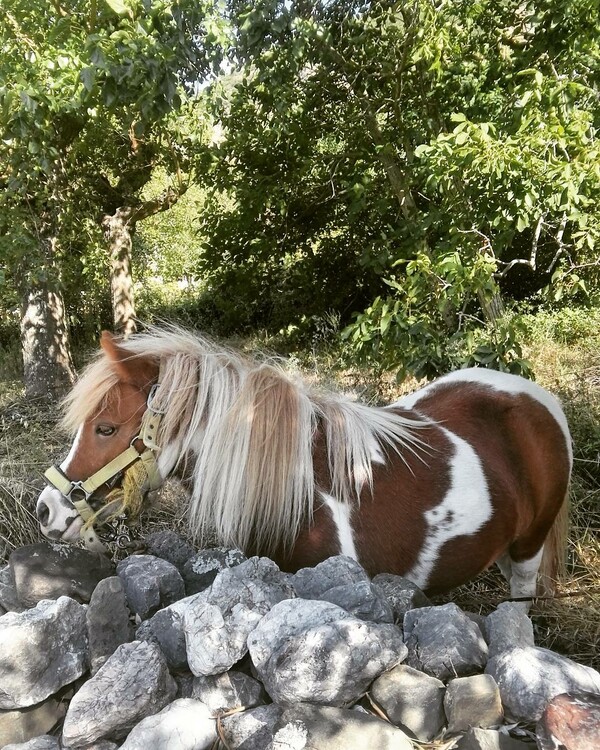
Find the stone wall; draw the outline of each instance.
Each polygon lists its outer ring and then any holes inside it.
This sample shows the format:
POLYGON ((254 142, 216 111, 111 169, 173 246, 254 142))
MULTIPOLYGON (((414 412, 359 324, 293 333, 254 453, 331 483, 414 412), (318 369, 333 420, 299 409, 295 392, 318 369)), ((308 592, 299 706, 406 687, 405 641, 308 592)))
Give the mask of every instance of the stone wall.
POLYGON ((218 746, 235 750, 407 750, 431 743, 447 750, 524 750, 528 748, 600 749, 600 673, 535 645, 532 624, 522 604, 504 603, 486 617, 462 611, 453 603, 434 607, 411 582, 392 574, 370 578, 356 562, 341 555, 290 576, 266 558, 247 558, 238 550, 216 549, 197 552, 171 531, 148 537, 148 554, 128 556, 115 567, 93 553, 61 545, 41 544, 16 550, 0 576, 0 748, 127 750, 202 750, 218 746))

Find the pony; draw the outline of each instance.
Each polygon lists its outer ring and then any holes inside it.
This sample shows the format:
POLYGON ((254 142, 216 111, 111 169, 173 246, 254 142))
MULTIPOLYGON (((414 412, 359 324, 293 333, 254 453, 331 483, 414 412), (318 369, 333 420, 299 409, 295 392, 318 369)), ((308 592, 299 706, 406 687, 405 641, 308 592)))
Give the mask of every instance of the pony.
POLYGON ((83 536, 92 548, 101 546, 96 529, 109 517, 125 512, 132 521, 144 507, 145 498, 171 476, 178 476, 189 489, 188 519, 193 537, 200 540, 209 531, 224 545, 238 547, 248 554, 267 555, 291 573, 340 553, 356 559, 370 575, 389 573, 405 576, 429 594, 445 592, 469 580, 496 562, 509 583, 512 597, 534 597, 538 570, 548 582, 557 576, 566 543, 567 495, 573 459, 568 423, 557 399, 537 384, 519 376, 481 368, 455 370, 388 406, 369 406, 338 392, 322 390, 286 370, 279 359, 255 359, 175 326, 155 327, 124 340, 104 331, 100 350, 64 401, 63 426, 76 436, 66 460, 46 472, 49 484, 40 494, 36 509, 42 532, 51 539, 75 543, 83 536))

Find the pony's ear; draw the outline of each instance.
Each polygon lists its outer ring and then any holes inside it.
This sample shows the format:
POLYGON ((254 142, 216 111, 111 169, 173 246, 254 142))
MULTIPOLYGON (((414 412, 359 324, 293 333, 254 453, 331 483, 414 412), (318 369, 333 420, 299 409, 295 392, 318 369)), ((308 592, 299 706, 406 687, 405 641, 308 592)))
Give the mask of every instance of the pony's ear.
POLYGON ((116 335, 107 330, 103 330, 101 334, 100 345, 108 357, 115 362, 124 359, 126 355, 122 347, 120 347, 118 343, 121 339, 116 335))
POLYGON ((101 335, 101 347, 108 358, 112 363, 121 380, 142 388, 146 387, 157 380, 159 371, 158 366, 152 358, 139 355, 133 355, 120 343, 122 339, 108 331, 104 330, 101 335))

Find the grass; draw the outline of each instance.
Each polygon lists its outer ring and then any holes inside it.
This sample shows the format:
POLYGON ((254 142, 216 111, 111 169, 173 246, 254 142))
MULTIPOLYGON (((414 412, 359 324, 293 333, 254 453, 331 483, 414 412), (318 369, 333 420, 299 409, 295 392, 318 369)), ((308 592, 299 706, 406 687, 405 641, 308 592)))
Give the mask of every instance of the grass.
MULTIPOLYGON (((600 319, 582 314, 580 318, 562 321, 562 327, 554 324, 551 316, 533 319, 526 355, 532 361, 538 382, 558 395, 562 400, 573 433, 575 462, 571 493, 571 524, 568 551, 568 577, 560 584, 557 598, 536 608, 532 613, 537 643, 560 652, 581 663, 600 669, 600 319)), ((40 538, 34 514, 35 500, 43 484, 42 471, 66 453, 69 441, 56 428, 59 411, 24 401, 21 384, 9 367, 3 370, 0 362, 0 562, 8 557, 10 551, 40 538)), ((354 392, 363 400, 373 403, 388 402, 414 387, 415 383, 396 384, 392 375, 379 377, 358 368, 339 368, 339 358, 332 350, 321 349, 296 356, 296 365, 311 377, 354 392)), ((496 570, 492 569, 439 601, 453 600, 465 609, 486 614, 509 595, 506 583, 496 570)), ((144 520, 143 532, 169 527, 186 534, 181 490, 168 484, 161 497, 161 506, 149 512, 144 520)))

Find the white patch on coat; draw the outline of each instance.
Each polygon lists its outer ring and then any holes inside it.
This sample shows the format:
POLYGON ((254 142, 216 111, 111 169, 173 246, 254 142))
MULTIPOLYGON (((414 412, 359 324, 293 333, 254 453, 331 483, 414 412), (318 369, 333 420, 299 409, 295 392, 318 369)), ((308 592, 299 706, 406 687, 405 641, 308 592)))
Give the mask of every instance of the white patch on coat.
POLYGON ((351 509, 348 504, 340 502, 332 496, 325 493, 320 493, 324 502, 329 509, 338 534, 339 548, 339 554, 345 555, 358 561, 358 557, 354 543, 353 532, 350 520, 351 509))
POLYGON ((513 395, 525 394, 542 404, 550 413, 560 427, 564 435, 570 464, 573 462, 571 438, 567 422, 559 401, 550 393, 534 382, 516 375, 483 368, 467 368, 449 373, 419 390, 400 399, 394 406, 400 406, 404 408, 413 409, 417 408, 420 400, 442 385, 450 383, 471 382, 490 387, 498 391, 513 395))
POLYGON ((473 449, 466 441, 447 430, 442 428, 444 433, 454 446, 454 454, 449 462, 450 478, 450 486, 442 502, 424 513, 427 529, 424 542, 416 563, 405 576, 422 588, 427 588, 432 571, 438 562, 441 550, 447 542, 459 536, 470 536, 478 532, 492 516, 493 509, 486 478, 479 458, 473 449))
POLYGON ((510 583, 512 572, 512 561, 508 552, 505 552, 495 561, 497 566, 508 583, 510 583))
POLYGON ((386 462, 384 452, 379 442, 375 438, 371 436, 369 443, 369 447, 371 462, 377 464, 381 465, 385 465, 386 462))
POLYGON ((83 425, 81 425, 78 430, 76 434, 75 438, 68 454, 64 461, 60 464, 60 468, 62 472, 66 474, 72 460, 79 449, 79 445, 82 437, 83 431, 83 425))
MULTIPOLYGON (((70 501, 55 487, 48 485, 43 489, 38 498, 37 507, 39 516, 42 509, 47 513, 47 521, 45 525, 40 522, 40 529, 45 536, 52 539, 59 539, 70 542, 78 541, 80 529, 83 525, 83 521, 70 501)), ((83 424, 77 432, 68 455, 60 465, 61 471, 66 475, 74 457, 79 449, 83 431, 83 424)))

